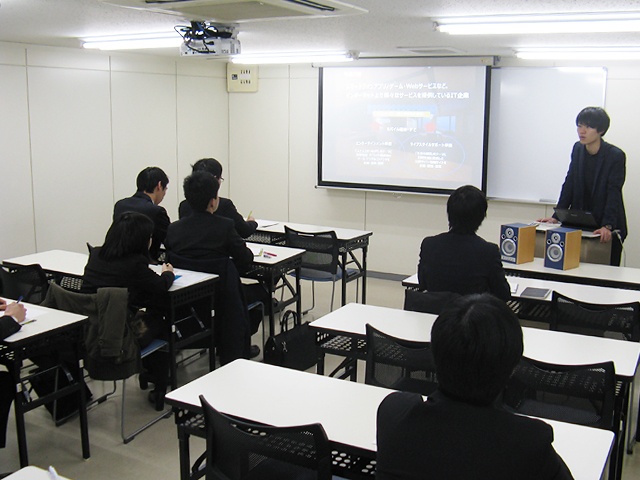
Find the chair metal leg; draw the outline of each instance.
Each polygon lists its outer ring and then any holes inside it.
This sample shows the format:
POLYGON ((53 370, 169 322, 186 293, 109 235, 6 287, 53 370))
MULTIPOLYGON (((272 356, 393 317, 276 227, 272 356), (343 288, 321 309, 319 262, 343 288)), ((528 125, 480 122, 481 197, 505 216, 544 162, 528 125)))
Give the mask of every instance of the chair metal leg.
POLYGON ((151 420, 145 424, 129 434, 125 434, 125 415, 126 387, 126 379, 122 379, 122 394, 121 417, 121 436, 125 444, 126 444, 133 440, 137 435, 150 427, 161 420, 165 418, 169 418, 171 416, 172 410, 168 409, 164 411, 159 415, 155 417, 151 420))

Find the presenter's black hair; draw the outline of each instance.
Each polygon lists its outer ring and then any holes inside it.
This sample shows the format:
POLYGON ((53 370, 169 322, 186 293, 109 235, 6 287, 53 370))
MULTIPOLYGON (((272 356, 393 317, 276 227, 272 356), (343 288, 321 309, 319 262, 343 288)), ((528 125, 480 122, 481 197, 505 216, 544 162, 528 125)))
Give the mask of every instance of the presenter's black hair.
POLYGON ((463 234, 471 234, 476 232, 486 216, 488 206, 486 198, 483 192, 476 187, 469 185, 457 188, 450 196, 447 203, 447 211, 450 231, 463 234))
POLYGON ((104 243, 99 252, 99 256, 107 261, 119 259, 131 255, 140 254, 148 257, 150 241, 153 233, 154 227, 153 221, 145 215, 137 212, 125 212, 115 219, 106 234, 104 243))
POLYGON ((139 173, 136 180, 137 190, 139 192, 153 193, 156 186, 160 183, 163 189, 167 187, 169 180, 165 172, 160 167, 147 167, 139 173))
POLYGON ((206 171, 210 173, 219 180, 222 176, 223 168, 219 161, 213 158, 202 158, 196 162, 192 167, 192 172, 201 171, 206 171))
POLYGON ((596 129, 601 134, 599 135, 604 136, 608 130, 610 125, 610 118, 604 109, 597 107, 587 107, 580 111, 576 119, 576 127, 580 124, 596 129))
POLYGON ((490 294, 486 293, 466 296, 453 300, 438 317, 431 330, 431 338, 432 348, 440 390, 446 395, 465 402, 482 405, 488 405, 496 399, 508 380, 522 355, 523 349, 522 331, 517 318, 510 308, 502 301, 490 294))
POLYGON ((205 212, 212 198, 217 198, 220 185, 216 178, 210 173, 206 171, 195 171, 184 179, 183 187, 185 198, 194 212, 205 212))

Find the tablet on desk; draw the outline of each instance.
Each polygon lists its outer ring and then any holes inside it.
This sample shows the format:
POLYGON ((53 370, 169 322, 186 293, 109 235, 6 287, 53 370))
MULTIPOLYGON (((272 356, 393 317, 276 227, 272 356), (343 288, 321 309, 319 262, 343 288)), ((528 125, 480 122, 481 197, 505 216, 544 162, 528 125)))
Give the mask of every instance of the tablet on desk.
POLYGON ((543 299, 547 297, 551 291, 550 289, 541 288, 535 287, 526 287, 519 296, 523 297, 535 299, 543 299))

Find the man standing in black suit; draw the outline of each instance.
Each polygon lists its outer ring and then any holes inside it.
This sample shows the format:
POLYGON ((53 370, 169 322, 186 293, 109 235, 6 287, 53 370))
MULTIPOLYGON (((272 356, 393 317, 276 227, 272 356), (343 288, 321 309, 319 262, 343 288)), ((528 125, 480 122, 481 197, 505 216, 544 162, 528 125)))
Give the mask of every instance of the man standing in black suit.
POLYGON ((426 478, 454 480, 480 479, 503 480, 568 480, 573 478, 564 462, 554 449, 552 427, 540 420, 514 414, 494 405, 523 354, 522 332, 518 319, 506 304, 489 294, 464 296, 452 301, 438 317, 431 330, 431 343, 439 389, 425 400, 417 393, 395 392, 386 397, 379 406, 377 418, 377 480, 420 480, 426 478))
POLYGON ((147 167, 138 174, 136 181, 137 191, 133 196, 119 200, 115 205, 113 218, 114 222, 122 213, 129 211, 141 213, 150 218, 154 223, 154 230, 151 245, 149 249, 151 259, 155 262, 159 260, 161 246, 164 241, 170 221, 169 217, 165 209, 159 205, 165 197, 168 186, 169 180, 165 172, 158 167, 147 167))

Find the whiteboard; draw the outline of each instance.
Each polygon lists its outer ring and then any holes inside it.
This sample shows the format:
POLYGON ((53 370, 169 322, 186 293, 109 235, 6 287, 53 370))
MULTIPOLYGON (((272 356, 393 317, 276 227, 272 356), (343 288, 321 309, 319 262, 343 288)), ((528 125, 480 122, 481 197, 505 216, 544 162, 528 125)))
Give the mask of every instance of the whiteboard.
POLYGON ((562 67, 504 67, 492 69, 491 80, 489 135, 487 166, 487 195, 489 198, 556 204, 569 164, 572 147, 578 139, 576 131, 575 120, 578 113, 586 106, 604 106, 607 70, 599 67, 568 68, 562 67))

